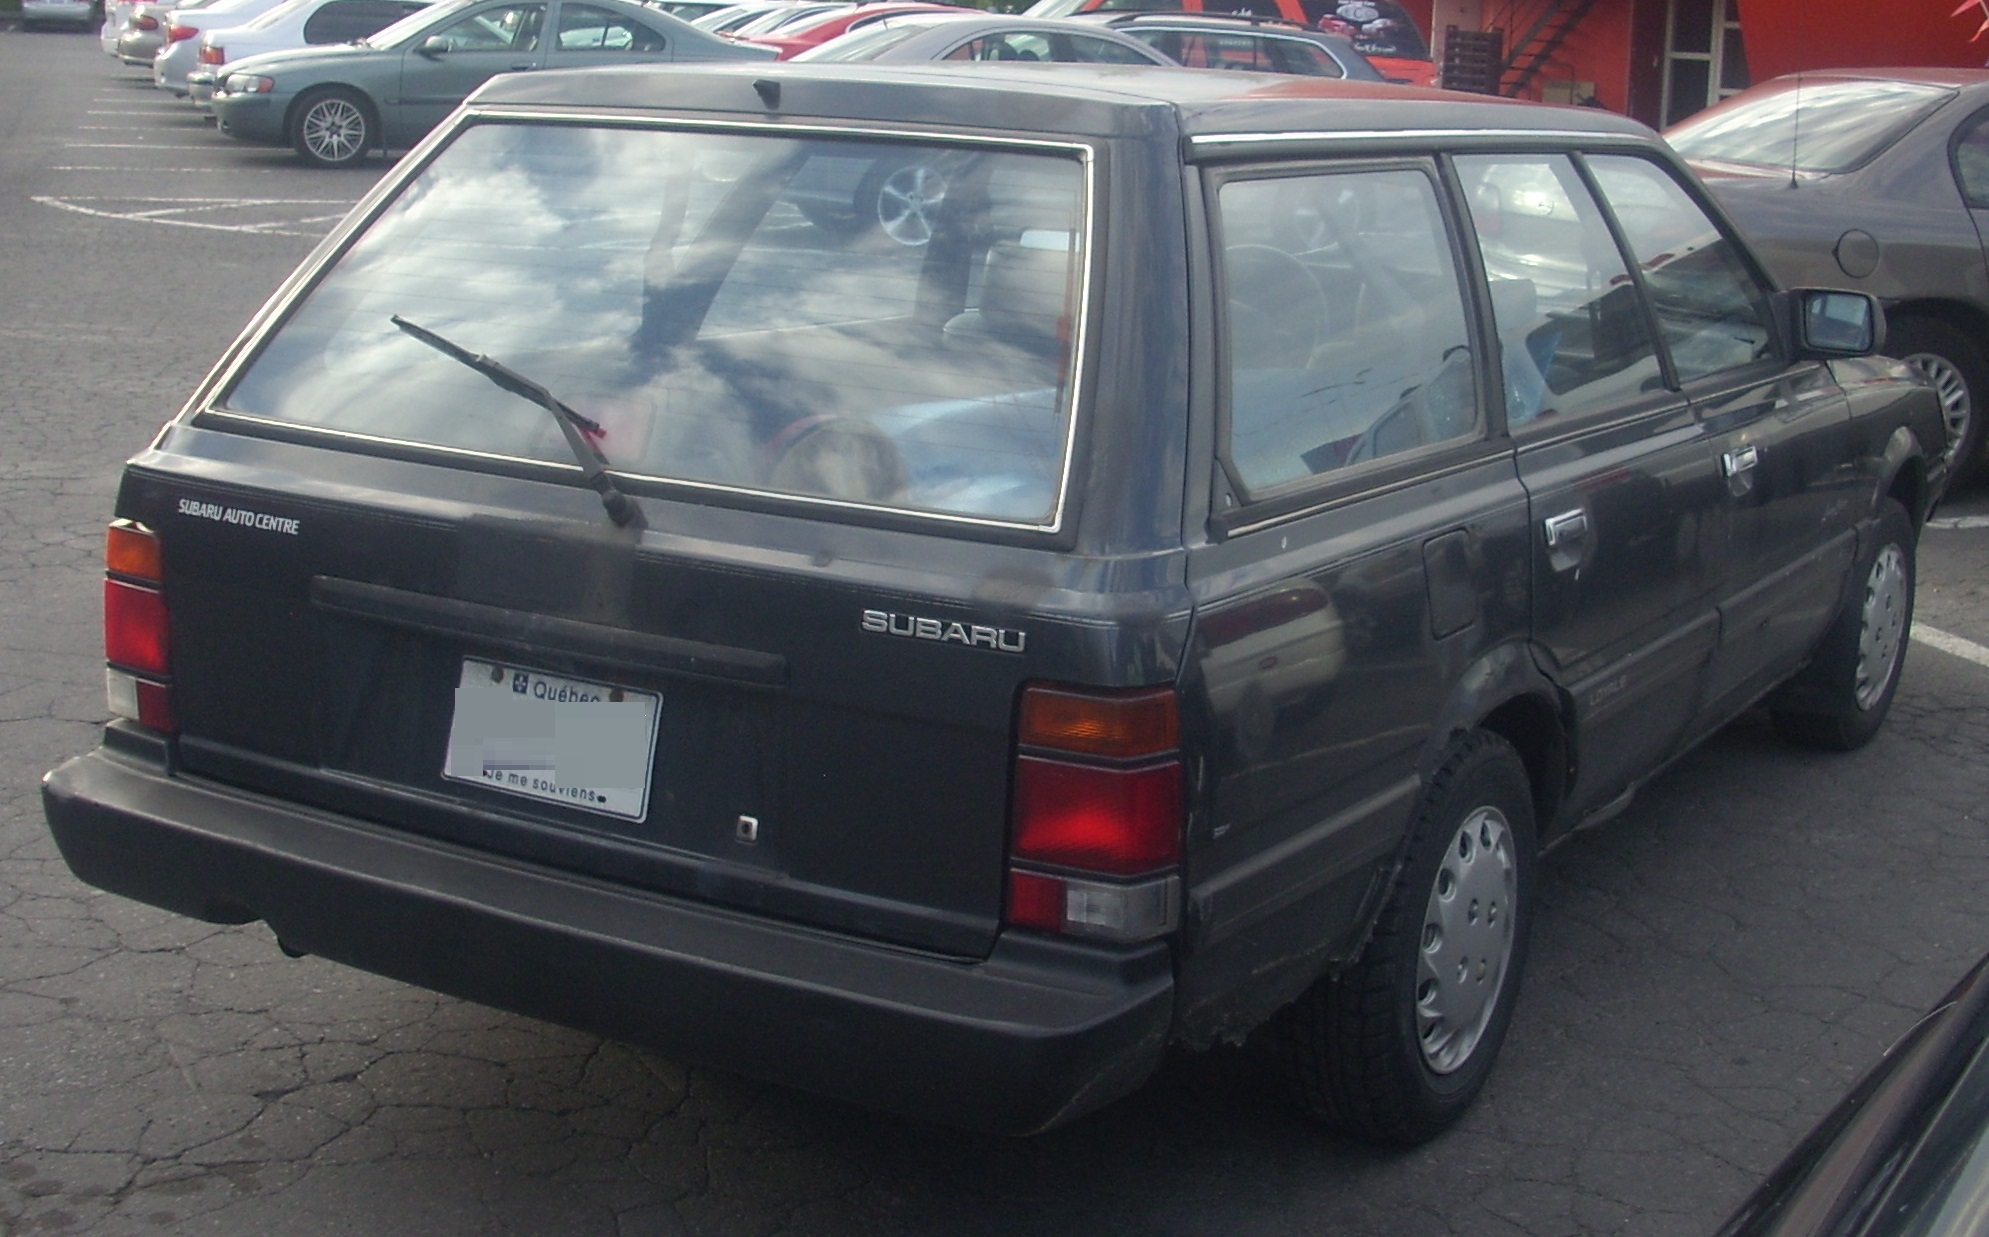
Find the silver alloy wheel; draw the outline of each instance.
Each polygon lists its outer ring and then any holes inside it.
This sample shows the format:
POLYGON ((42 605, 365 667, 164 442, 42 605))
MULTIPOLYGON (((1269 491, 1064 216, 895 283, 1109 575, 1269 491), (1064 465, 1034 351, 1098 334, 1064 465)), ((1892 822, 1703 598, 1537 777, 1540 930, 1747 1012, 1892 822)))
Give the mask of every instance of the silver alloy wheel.
POLYGON ((1952 466, 1954 453, 1963 441, 1974 415, 1967 383, 1960 369, 1946 357, 1934 353, 1920 352, 1902 358, 1907 365, 1935 388, 1946 426, 1947 438, 1945 454, 1948 463, 1952 466))
POLYGON ((328 164, 345 163, 364 153, 367 123, 364 113, 353 101, 334 94, 313 102, 306 109, 301 120, 302 143, 314 158, 328 164))
POLYGON ((914 164, 894 170, 880 185, 877 202, 878 219, 883 231, 895 242, 910 247, 925 245, 933 235, 929 212, 943 201, 948 190, 944 175, 927 165, 914 164))
POLYGON ((1416 997, 1417 1034, 1425 1064, 1436 1074, 1451 1074, 1466 1063, 1489 1025, 1513 948, 1519 873, 1509 821, 1496 807, 1484 806, 1469 813, 1448 843, 1425 909, 1418 959, 1416 997))
POLYGON ((1904 553, 1897 544, 1888 543, 1880 550, 1868 574, 1862 608, 1855 685, 1855 701, 1859 710, 1868 710, 1880 701, 1892 676, 1905 639, 1907 572, 1904 553))

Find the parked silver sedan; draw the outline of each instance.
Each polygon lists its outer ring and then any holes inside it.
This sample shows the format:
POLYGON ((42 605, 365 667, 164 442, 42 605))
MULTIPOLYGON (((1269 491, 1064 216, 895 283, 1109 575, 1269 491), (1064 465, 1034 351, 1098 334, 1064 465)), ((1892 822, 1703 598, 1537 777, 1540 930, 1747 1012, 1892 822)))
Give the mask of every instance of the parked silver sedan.
POLYGON ((1989 397, 1989 262, 1977 223, 1989 224, 1989 70, 1933 68, 1812 72, 1765 82, 1670 129, 1664 135, 1691 163, 1781 280, 1796 286, 1834 285, 1875 293, 1888 307, 1888 353, 1908 361, 1939 390, 1948 426, 1950 464, 1956 485, 1982 469, 1989 397))
POLYGON ((908 62, 931 61, 966 62, 1029 62, 1168 65, 1177 63, 1135 39, 1076 21, 981 13, 963 9, 960 13, 913 13, 885 19, 841 36, 796 55, 796 62, 908 62))

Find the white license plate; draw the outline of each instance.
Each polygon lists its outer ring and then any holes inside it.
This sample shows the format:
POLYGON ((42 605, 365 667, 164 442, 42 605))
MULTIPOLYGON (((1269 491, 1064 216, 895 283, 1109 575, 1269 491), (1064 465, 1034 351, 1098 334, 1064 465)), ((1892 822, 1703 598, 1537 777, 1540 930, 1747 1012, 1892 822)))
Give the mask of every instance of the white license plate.
POLYGON ((646 813, 660 708, 659 694, 548 674, 467 657, 462 663, 443 777, 521 796, 630 820, 641 820, 646 813))

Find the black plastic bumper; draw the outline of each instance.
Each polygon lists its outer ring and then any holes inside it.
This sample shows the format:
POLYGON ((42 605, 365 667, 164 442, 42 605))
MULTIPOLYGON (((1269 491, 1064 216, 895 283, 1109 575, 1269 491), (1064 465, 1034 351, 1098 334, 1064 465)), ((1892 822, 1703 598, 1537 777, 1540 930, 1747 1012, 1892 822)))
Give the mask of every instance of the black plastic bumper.
POLYGON ((920 955, 538 868, 213 784, 165 774, 163 746, 114 724, 100 749, 59 766, 43 779, 44 809, 64 859, 84 882, 211 922, 266 921, 286 945, 414 984, 856 1103, 998 1133, 1027 1133, 1054 1126, 1132 1091, 1152 1072, 1168 1039, 1173 997, 1169 952, 1159 943, 1131 953, 1005 933, 986 962, 968 963, 920 955))

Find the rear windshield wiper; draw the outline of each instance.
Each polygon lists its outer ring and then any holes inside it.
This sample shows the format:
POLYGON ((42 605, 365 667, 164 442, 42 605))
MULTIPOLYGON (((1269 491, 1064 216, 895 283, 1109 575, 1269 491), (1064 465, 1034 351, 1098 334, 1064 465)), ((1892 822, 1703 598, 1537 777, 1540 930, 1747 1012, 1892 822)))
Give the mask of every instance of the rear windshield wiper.
POLYGON ((406 333, 488 378, 496 386, 539 404, 553 415, 589 486, 598 493, 611 520, 619 527, 640 521, 640 508, 615 486, 607 470, 610 463, 586 435, 602 436, 604 427, 558 400, 548 389, 485 355, 472 353, 436 333, 396 315, 389 316, 393 324, 406 333))

